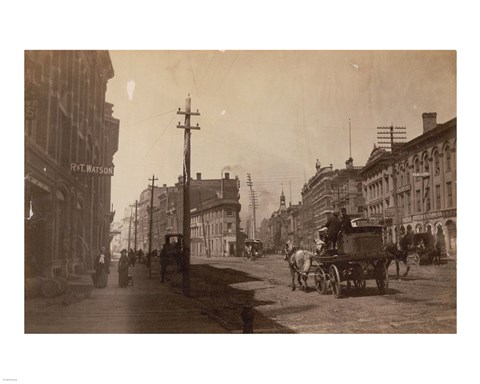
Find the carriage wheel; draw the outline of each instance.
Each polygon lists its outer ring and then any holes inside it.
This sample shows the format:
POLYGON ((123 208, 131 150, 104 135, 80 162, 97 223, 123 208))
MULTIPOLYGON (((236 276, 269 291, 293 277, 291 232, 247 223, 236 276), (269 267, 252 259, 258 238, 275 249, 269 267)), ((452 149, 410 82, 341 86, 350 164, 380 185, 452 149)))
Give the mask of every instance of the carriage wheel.
POLYGON ((388 289, 388 275, 387 270, 385 264, 381 264, 377 266, 376 277, 376 283, 380 294, 382 295, 386 293, 388 289))
POLYGON ((354 285, 356 289, 365 289, 366 285, 366 280, 363 278, 364 274, 361 266, 357 266, 355 273, 355 277, 357 277, 357 279, 354 279, 354 285))
POLYGON ((356 289, 361 289, 361 290, 366 288, 366 281, 365 279, 361 279, 359 280, 354 280, 354 285, 356 289))
POLYGON ((341 295, 341 290, 340 277, 338 269, 335 265, 331 265, 329 271, 330 279, 333 292, 334 296, 338 299, 341 295))
POLYGON ((325 294, 327 289, 327 277, 322 267, 317 267, 315 270, 314 281, 315 279, 315 284, 317 291, 321 294, 325 294))

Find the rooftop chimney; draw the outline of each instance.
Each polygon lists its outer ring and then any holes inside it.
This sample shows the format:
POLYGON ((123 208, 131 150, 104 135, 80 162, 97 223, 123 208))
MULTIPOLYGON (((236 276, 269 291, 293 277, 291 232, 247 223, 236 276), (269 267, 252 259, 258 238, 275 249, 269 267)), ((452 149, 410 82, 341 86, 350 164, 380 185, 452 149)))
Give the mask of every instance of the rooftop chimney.
POLYGON ((224 175, 224 178, 228 180, 230 175, 227 171, 224 175))
POLYGON ((201 180, 201 173, 196 173, 196 178, 197 180, 201 180))
POLYGON ((163 187, 167 187, 167 184, 163 184, 163 187))
POLYGON ((423 133, 425 133, 435 128, 436 128, 437 124, 436 120, 437 116, 437 112, 432 112, 428 113, 424 113, 422 114, 423 122, 423 133))

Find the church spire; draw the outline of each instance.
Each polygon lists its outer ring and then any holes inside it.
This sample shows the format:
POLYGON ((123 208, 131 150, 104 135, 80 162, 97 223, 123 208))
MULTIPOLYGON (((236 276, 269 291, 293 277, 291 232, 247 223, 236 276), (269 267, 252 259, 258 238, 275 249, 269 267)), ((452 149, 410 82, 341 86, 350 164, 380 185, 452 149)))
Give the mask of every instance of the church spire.
POLYGON ((280 207, 279 211, 281 211, 286 210, 285 195, 284 196, 283 185, 282 187, 282 192, 280 198, 280 207))

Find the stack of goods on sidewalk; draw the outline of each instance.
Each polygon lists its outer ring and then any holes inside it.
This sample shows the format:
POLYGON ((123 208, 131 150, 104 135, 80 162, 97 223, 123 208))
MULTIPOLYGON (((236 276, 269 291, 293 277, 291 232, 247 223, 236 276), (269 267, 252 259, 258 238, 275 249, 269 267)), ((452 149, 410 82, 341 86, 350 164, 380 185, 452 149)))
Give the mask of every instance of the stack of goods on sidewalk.
POLYGON ((68 284, 67 280, 63 277, 57 277, 49 279, 42 277, 34 277, 30 278, 25 278, 25 298, 33 298, 41 296, 48 298, 50 298, 64 294, 68 288, 68 284))

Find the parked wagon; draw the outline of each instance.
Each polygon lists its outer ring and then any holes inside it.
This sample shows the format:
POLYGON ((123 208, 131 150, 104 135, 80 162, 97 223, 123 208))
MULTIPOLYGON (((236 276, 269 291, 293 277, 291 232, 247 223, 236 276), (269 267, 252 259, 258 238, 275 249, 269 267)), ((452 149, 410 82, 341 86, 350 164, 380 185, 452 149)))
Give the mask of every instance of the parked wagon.
POLYGON ((365 225, 363 226, 353 227, 349 233, 340 233, 337 243, 338 247, 337 250, 328 250, 322 255, 313 256, 312 265, 314 273, 315 286, 319 293, 326 294, 331 290, 336 298, 340 297, 342 292, 342 282, 347 282, 347 287, 351 287, 352 283, 356 289, 365 289, 367 280, 375 280, 378 290, 380 294, 385 294, 388 289, 388 275, 386 266, 388 259, 383 249, 382 232, 383 227, 375 225, 365 225))

